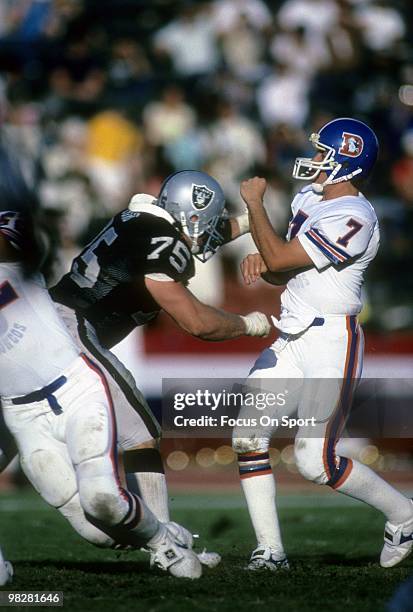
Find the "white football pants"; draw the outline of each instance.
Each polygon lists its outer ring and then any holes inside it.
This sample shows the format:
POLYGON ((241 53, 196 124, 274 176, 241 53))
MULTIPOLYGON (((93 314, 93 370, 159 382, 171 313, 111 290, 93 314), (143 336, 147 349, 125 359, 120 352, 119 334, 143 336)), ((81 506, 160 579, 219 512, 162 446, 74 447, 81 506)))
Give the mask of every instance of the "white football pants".
MULTIPOLYGON (((272 346, 264 350, 255 362, 248 379, 248 387, 263 392, 285 392, 286 404, 282 406, 266 406, 262 413, 280 421, 282 416, 297 413, 297 418, 306 419, 314 417, 315 427, 309 426, 299 427, 295 441, 295 455, 297 467, 304 477, 319 484, 326 484, 336 489, 343 484, 351 472, 352 466, 351 459, 336 456, 335 448, 349 413, 354 387, 361 374, 364 343, 362 331, 355 316, 329 316, 317 321, 302 333, 293 335, 282 334, 272 346), (270 384, 276 378, 276 383, 270 384)), ((233 448, 239 455, 240 478, 248 478, 260 474, 271 473, 268 451, 271 438, 278 428, 272 425, 253 431, 237 427, 233 433, 233 448)), ((251 411, 242 409, 238 417, 251 416, 251 411)))
MULTIPOLYGON (((117 468, 117 446, 116 427, 111 396, 103 373, 93 361, 82 355, 61 374, 67 381, 45 399, 16 405, 11 398, 1 398, 5 422, 17 442, 22 469, 29 480, 45 501, 59 510, 79 533, 89 541, 98 546, 112 546, 113 539, 95 527, 90 520, 109 528, 123 526, 130 529, 129 520, 136 521, 139 514, 139 501, 121 486, 117 468)), ((20 402, 23 398, 13 398, 20 402)))

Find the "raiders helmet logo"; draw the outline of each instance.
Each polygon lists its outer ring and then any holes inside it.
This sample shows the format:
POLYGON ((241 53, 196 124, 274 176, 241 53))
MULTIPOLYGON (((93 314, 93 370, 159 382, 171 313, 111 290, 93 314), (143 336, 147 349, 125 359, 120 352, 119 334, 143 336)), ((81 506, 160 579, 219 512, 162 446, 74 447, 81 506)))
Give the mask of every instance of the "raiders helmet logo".
POLYGON ((362 138, 358 135, 350 133, 344 132, 342 134, 342 143, 339 152, 340 154, 351 157, 358 157, 362 153, 364 146, 364 142, 362 138))
POLYGON ((206 208, 212 201, 214 197, 215 193, 210 189, 204 185, 200 185, 192 184, 192 203, 194 207, 198 210, 206 208))

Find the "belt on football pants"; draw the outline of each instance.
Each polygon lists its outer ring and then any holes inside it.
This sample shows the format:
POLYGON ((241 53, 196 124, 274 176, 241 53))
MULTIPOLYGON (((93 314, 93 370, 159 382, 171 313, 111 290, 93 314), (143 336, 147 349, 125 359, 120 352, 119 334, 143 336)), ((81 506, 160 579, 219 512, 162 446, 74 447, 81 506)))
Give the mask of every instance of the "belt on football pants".
POLYGON ((62 375, 51 383, 40 389, 23 396, 10 399, 14 405, 19 405, 47 400, 52 411, 56 414, 60 414, 63 412, 62 408, 53 394, 67 382, 67 378, 62 375))
POLYGON ((322 317, 315 317, 310 327, 315 326, 323 326, 325 322, 325 319, 322 317))

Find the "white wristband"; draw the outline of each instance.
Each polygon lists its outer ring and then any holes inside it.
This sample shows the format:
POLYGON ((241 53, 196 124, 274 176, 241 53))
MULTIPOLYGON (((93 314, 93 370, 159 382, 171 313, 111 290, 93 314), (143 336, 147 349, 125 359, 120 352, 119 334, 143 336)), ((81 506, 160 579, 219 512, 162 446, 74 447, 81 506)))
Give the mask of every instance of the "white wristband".
POLYGON ((249 216, 248 212, 246 212, 242 214, 235 217, 239 227, 240 235, 246 234, 250 231, 249 220, 249 216))

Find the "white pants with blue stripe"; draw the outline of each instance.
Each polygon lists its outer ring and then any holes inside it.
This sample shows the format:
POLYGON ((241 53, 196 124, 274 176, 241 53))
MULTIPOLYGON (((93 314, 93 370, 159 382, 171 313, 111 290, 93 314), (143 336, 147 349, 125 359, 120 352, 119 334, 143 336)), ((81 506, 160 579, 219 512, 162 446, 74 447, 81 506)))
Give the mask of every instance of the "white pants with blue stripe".
MULTIPOLYGON (((239 455, 241 479, 270 471, 268 452, 271 437, 278 429, 273 423, 280 423, 282 416, 292 416, 295 412, 298 418, 316 424, 299 427, 295 443, 296 464, 303 476, 315 482, 337 488, 346 480, 352 469, 352 460, 336 455, 335 448, 349 413, 354 387, 361 374, 364 343, 363 334, 355 316, 327 316, 322 325, 315 325, 296 335, 282 334, 274 344, 262 352, 251 370, 248 380, 248 387, 262 392, 285 391, 285 405, 266 406, 262 413, 271 418, 271 425, 262 427, 245 435, 245 428, 235 428, 233 434, 233 448, 239 455)), ((244 408, 238 417, 247 416, 244 408)))
POLYGON ((116 424, 112 400, 104 374, 95 363, 82 354, 60 375, 64 382, 54 391, 42 399, 2 398, 4 419, 17 444, 22 468, 28 479, 46 502, 59 510, 78 532, 83 537, 95 545, 105 547, 113 545, 114 541, 110 534, 111 529, 126 522, 132 514, 134 519, 138 513, 137 500, 121 486, 117 464, 117 441, 116 424), (102 526, 96 528, 95 523, 102 526))

